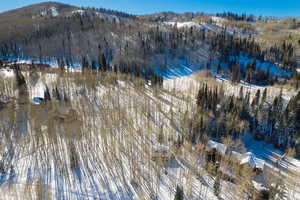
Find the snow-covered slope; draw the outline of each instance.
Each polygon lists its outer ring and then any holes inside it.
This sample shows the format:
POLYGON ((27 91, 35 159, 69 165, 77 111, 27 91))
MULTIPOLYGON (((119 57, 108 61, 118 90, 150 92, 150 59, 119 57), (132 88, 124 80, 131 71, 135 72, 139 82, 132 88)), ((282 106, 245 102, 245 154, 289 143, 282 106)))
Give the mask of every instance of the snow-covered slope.
MULTIPOLYGON (((10 136, 1 135, 1 145, 0 160, 4 165, 4 171, 0 172, 0 185, 1 199, 40 199, 44 198, 63 199, 120 199, 124 200, 139 199, 156 199, 160 200, 173 199, 177 185, 183 186, 186 200, 207 199, 218 200, 213 191, 215 178, 205 170, 204 154, 197 153, 187 147, 183 148, 180 152, 174 152, 173 144, 176 136, 181 134, 180 123, 182 114, 195 109, 195 103, 189 99, 194 97, 194 93, 198 88, 200 83, 193 75, 165 81, 163 90, 155 90, 147 86, 143 87, 137 87, 138 83, 134 84, 120 78, 115 83, 112 77, 98 75, 95 79, 91 76, 75 72, 59 75, 52 72, 46 73, 38 73, 38 79, 31 80, 33 75, 23 71, 28 85, 28 97, 39 95, 47 84, 51 92, 57 85, 62 95, 67 94, 69 101, 61 102, 54 98, 51 104, 43 104, 39 105, 16 103, 17 110, 9 110, 9 107, 0 111, 0 120, 1 126, 10 136), (13 112, 21 124, 17 125, 16 129, 10 129, 10 125, 3 117, 8 112, 13 112), (155 160, 154 152, 169 153, 166 164, 155 160), (157 140, 162 130, 164 134, 160 144, 157 140)), ((220 197, 229 200, 235 198, 237 186, 229 182, 221 181, 222 191, 220 197)), ((6 83, 6 94, 14 94, 8 91, 16 89, 6 83)), ((26 96, 26 92, 16 91, 21 95, 26 96)))
POLYGON ((212 22, 208 23, 209 22, 186 21, 182 22, 183 21, 167 21, 162 23, 168 25, 172 26, 176 26, 178 28, 190 28, 192 27, 196 29, 201 30, 211 31, 217 33, 221 33, 223 32, 225 27, 226 27, 226 32, 231 35, 235 35, 240 37, 245 38, 255 34, 253 31, 249 31, 247 32, 243 31, 239 28, 232 26, 228 26, 228 21, 227 19, 215 16, 212 16, 210 17, 212 22))
POLYGON ((75 10, 70 13, 73 15, 80 15, 82 16, 86 14, 89 15, 94 15, 102 19, 110 21, 114 21, 118 23, 120 22, 120 18, 118 16, 111 14, 103 13, 95 11, 86 10, 78 9, 79 10, 75 10))
MULTIPOLYGON (((21 144, 13 142, 11 147, 5 139, 0 142, 2 149, 0 160, 4 165, 4 172, 0 172, 1 185, 0 189, 2 199, 15 199, 28 198, 39 199, 46 195, 50 198, 61 199, 122 199, 126 200, 143 198, 148 199, 173 199, 177 183, 182 185, 186 191, 191 191, 187 198, 196 200, 200 195, 204 198, 215 199, 211 185, 214 180, 204 170, 202 181, 194 176, 190 178, 186 174, 192 169, 186 164, 193 157, 187 152, 186 156, 179 156, 171 159, 165 167, 161 166, 151 159, 153 149, 157 149, 156 134, 163 125, 165 137, 171 137, 174 133, 178 132, 168 117, 167 112, 172 108, 175 113, 178 108, 174 105, 182 105, 183 101, 166 93, 162 93, 157 96, 148 87, 144 90, 136 89, 130 83, 119 81, 118 85, 110 86, 99 85, 93 90, 83 87, 64 79, 48 74, 41 76, 35 84, 31 84, 30 77, 24 73, 28 83, 29 97, 41 89, 40 85, 47 84, 50 89, 58 83, 60 89, 66 90, 71 100, 70 104, 54 103, 49 107, 42 105, 30 105, 30 112, 26 112, 26 106, 19 104, 20 113, 16 115, 22 122, 20 131, 13 131, 14 136, 21 144), (70 109, 74 110, 78 117, 71 121, 63 116, 67 116, 70 109), (150 113, 146 114, 144 110, 144 105, 149 105, 150 113), (60 129, 52 132, 51 129, 56 127, 60 129), (149 134, 140 134, 147 131, 149 134), (117 114, 117 110, 123 111, 117 114), (108 125, 109 121, 114 124, 108 125), (156 107, 161 104, 161 108, 156 107)), ((171 142, 166 141, 164 146, 172 146, 171 142)), ((1 124, 6 126, 4 121, 0 120, 1 124)))

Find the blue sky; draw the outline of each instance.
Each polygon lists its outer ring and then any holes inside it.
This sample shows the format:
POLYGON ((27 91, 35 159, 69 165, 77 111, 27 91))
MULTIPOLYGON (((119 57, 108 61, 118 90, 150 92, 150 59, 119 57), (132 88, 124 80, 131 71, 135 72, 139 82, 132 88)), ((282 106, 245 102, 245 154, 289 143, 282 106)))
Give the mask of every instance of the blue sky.
MULTIPOLYGON (((59 2, 80 6, 100 7, 114 9, 127 12, 134 14, 142 14, 153 13, 163 11, 186 12, 198 12, 213 13, 227 11, 268 16, 300 16, 300 0, 56 0, 59 2)), ((0 8, 0 12, 44 1, 39 0, 1 0, 0 8)))

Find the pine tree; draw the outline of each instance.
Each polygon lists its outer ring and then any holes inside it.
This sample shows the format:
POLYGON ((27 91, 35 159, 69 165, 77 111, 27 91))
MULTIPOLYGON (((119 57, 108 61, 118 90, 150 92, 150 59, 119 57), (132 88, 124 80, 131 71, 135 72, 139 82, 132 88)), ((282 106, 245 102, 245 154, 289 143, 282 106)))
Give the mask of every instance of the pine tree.
POLYGON ((97 62, 93 60, 92 63, 92 67, 91 65, 92 70, 97 70, 96 63, 97 62))
POLYGON ((87 69, 88 71, 89 66, 88 59, 87 61, 86 57, 83 57, 82 60, 82 72, 86 71, 87 69))
POLYGON ((183 189, 179 186, 177 184, 175 196, 174 200, 183 200, 184 198, 184 196, 183 189))
POLYGON ((53 95, 58 101, 62 101, 60 100, 62 99, 59 91, 57 87, 56 85, 55 89, 53 89, 52 95, 53 93, 52 97, 53 95))
POLYGON ((221 65, 222 64, 218 63, 217 68, 217 73, 220 74, 221 70, 221 65))
POLYGON ((17 84, 19 87, 22 86, 26 87, 26 82, 24 77, 20 70, 20 69, 19 65, 15 65, 14 67, 14 71, 16 78, 17 84))
POLYGON ((242 100, 244 97, 243 86, 240 87, 239 95, 239 99, 242 100))
POLYGON ((267 67, 266 78, 267 78, 267 82, 269 82, 270 76, 270 63, 267 67))
POLYGON ((221 188, 220 177, 218 174, 215 180, 213 188, 214 188, 214 192, 215 196, 219 197, 219 196, 221 192, 221 188))
POLYGON ((232 82, 236 83, 240 82, 240 64, 238 63, 234 64, 233 63, 232 72, 232 82))
POLYGON ((51 97, 48 86, 46 84, 46 88, 44 92, 44 100, 47 101, 51 101, 51 97))
POLYGON ((259 105, 260 95, 260 90, 258 89, 255 95, 255 97, 252 102, 252 106, 254 109, 254 107, 259 105))
POLYGON ((261 105, 262 105, 266 102, 267 94, 267 88, 265 88, 263 92, 263 94, 261 100, 261 105))
POLYGON ((286 193, 285 195, 286 189, 286 187, 283 183, 282 185, 282 180, 280 181, 278 181, 275 185, 270 188, 269 197, 269 199, 271 199, 284 200, 286 197, 286 193))
POLYGON ((99 61, 100 69, 104 71, 108 70, 107 69, 106 66, 107 68, 107 64, 106 59, 104 54, 103 53, 100 57, 99 55, 99 61))

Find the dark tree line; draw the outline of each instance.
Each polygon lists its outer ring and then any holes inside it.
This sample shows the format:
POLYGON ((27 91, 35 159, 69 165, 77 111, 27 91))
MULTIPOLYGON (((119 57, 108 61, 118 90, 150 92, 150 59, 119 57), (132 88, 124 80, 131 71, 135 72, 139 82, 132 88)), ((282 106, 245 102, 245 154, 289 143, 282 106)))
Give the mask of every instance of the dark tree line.
POLYGON ((255 22, 255 20, 256 20, 254 15, 241 14, 241 15, 235 13, 229 12, 225 12, 223 13, 217 13, 216 16, 225 18, 229 20, 244 21, 251 22, 255 22))

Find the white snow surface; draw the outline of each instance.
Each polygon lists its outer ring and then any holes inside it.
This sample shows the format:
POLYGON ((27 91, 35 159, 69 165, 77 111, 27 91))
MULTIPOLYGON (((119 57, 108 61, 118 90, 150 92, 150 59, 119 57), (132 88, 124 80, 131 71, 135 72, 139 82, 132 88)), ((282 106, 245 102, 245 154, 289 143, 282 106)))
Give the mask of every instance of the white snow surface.
POLYGON ((222 27, 224 24, 224 23, 228 21, 227 19, 221 17, 213 16, 211 18, 213 22, 215 22, 217 25, 222 27))
POLYGON ((187 21, 185 22, 164 22, 164 24, 172 26, 176 26, 178 28, 190 28, 192 27, 199 30, 205 30, 214 32, 219 33, 222 31, 221 27, 218 26, 214 24, 204 23, 199 23, 192 21, 187 21))
POLYGON ((42 82, 38 82, 34 87, 32 87, 30 91, 31 91, 31 95, 32 99, 35 97, 44 98, 44 93, 46 89, 46 87, 42 82))
MULTIPOLYGON (((74 130, 69 129, 77 154, 78 160, 78 168, 72 170, 70 162, 70 144, 60 129, 53 132, 55 140, 51 140, 47 132, 54 125, 45 123, 52 113, 67 113, 68 108, 61 107, 48 109, 42 105, 35 105, 38 110, 33 109, 28 113, 19 113, 20 120, 24 121, 21 140, 13 149, 5 148, 6 154, 0 154, 2 160, 13 165, 13 170, 0 174, 0 186, 1 198, 8 199, 22 199, 24 194, 30 194, 34 199, 38 199, 38 190, 39 186, 44 188, 44 194, 50 193, 54 199, 93 199, 130 200, 143 198, 149 200, 156 196, 157 200, 174 199, 176 184, 182 185, 187 192, 186 199, 195 200, 199 198, 217 200, 213 193, 212 186, 215 180, 203 170, 201 179, 187 175, 193 172, 189 165, 191 156, 187 151, 183 156, 175 157, 166 167, 160 168, 149 157, 148 153, 143 148, 149 145, 150 149, 160 149, 170 151, 168 145, 157 144, 155 140, 157 128, 164 124, 164 134, 176 134, 177 130, 171 122, 167 114, 171 108, 177 110, 185 102, 165 92, 155 96, 149 88, 144 91, 135 91, 130 83, 119 82, 121 87, 97 86, 93 92, 88 92, 86 88, 79 87, 74 84, 69 87, 72 100, 72 108, 78 111, 85 110, 84 121, 84 137, 77 139, 78 128, 74 130), (127 114, 118 120, 119 128, 113 128, 104 135, 105 128, 102 122, 108 117, 114 116, 114 109, 117 105, 121 106, 127 114), (145 115, 142 111, 142 106, 148 101, 152 111, 145 115), (126 123, 126 115, 137 116, 132 123, 126 123), (42 132, 36 144, 35 130, 42 132), (162 102, 161 113, 157 109, 158 102, 162 102), (137 185, 132 181, 136 173, 140 175, 136 177, 137 185), (146 121, 154 130, 146 129, 146 121), (141 135, 138 130, 150 131, 141 135), (36 128, 38 124, 42 126, 36 128), (153 111, 157 111, 155 115, 153 111)), ((44 83, 48 85, 50 92, 60 78, 52 73, 41 74, 36 84, 28 84, 30 96, 41 96, 44 88, 44 83)), ((30 78, 29 74, 23 73, 26 79, 30 78)), ((222 194, 223 198, 232 194, 222 194)), ((228 187, 226 183, 221 182, 224 187, 228 187)), ((61 84, 70 84, 68 81, 61 84)), ((175 115, 175 122, 178 120, 175 115)))
POLYGON ((85 10, 78 9, 80 10, 76 10, 72 11, 72 14, 76 14, 83 15, 85 14, 85 10))
POLYGON ((4 79, 5 78, 13 78, 14 77, 14 73, 12 69, 4 68, 2 69, 0 69, 0 77, 4 79))
POLYGON ((191 21, 187 21, 189 22, 164 22, 165 24, 173 26, 177 26, 177 28, 182 28, 187 27, 185 28, 195 27, 199 27, 200 25, 201 24, 191 21))
MULTIPOLYGON (((176 156, 165 169, 160 169, 150 160, 145 161, 146 154, 141 148, 140 144, 147 143, 154 149, 170 150, 169 145, 161 145, 152 140, 156 135, 155 131, 149 131, 144 138, 135 133, 146 127, 148 121, 151 127, 159 127, 163 124, 165 133, 179 134, 176 121, 180 120, 174 114, 174 122, 170 123, 170 116, 174 113, 182 111, 186 106, 193 109, 184 99, 171 95, 169 91, 155 96, 150 89, 142 92, 134 90, 131 85, 123 81, 117 81, 121 89, 98 86, 92 94, 86 92, 86 88, 79 88, 75 85, 71 85, 71 95, 73 107, 79 110, 84 109, 91 109, 98 112, 84 112, 91 114, 86 115, 84 120, 85 130, 90 130, 90 126, 96 126, 98 130, 106 129, 101 124, 102 119, 113 113, 115 105, 121 105, 128 114, 138 115, 135 122, 124 127, 117 127, 104 137, 101 132, 90 131, 90 135, 87 139, 81 138, 75 146, 79 153, 79 169, 71 170, 68 157, 70 150, 66 141, 63 136, 57 137, 56 141, 49 141, 45 135, 40 138, 41 145, 28 141, 24 138, 25 147, 21 146, 11 151, 18 153, 11 153, 10 161, 14 166, 15 173, 0 174, 0 191, 5 199, 19 199, 12 197, 22 195, 22 191, 28 187, 29 182, 33 187, 37 187, 39 180, 50 190, 56 199, 94 199, 129 200, 138 198, 143 191, 145 199, 150 199, 150 194, 155 194, 158 200, 174 199, 176 184, 183 184, 185 192, 190 191, 191 195, 186 194, 186 199, 192 200, 201 199, 217 200, 213 193, 214 178, 205 172, 198 163, 191 165, 191 156, 187 151, 180 156, 176 156), (138 185, 132 184, 131 180, 136 168, 132 167, 130 155, 137 155, 137 164, 135 164, 142 175, 138 185), (148 101, 152 111, 157 113, 149 112, 146 117, 142 112, 138 114, 136 109, 148 101), (192 166, 199 166, 201 177, 194 176, 192 166), (124 152, 124 146, 132 144, 132 152, 124 152), (122 95, 113 97, 115 102, 106 101, 106 96, 114 96, 115 94, 122 95), (9 193, 12 187, 18 188, 14 194, 9 193), (113 152, 106 144, 115 145, 113 152), (156 192, 150 191, 150 186, 156 188, 156 192), (128 143, 129 137, 133 138, 132 143, 128 143), (157 107, 159 102, 161 106, 161 111, 157 107), (10 188, 8 183, 14 183, 10 188), (81 100, 87 101, 84 105, 81 100), (160 177, 156 175, 160 171, 160 177), (126 129, 131 130, 126 133, 126 129)), ((190 96, 195 96, 200 84, 192 74, 195 70, 190 67, 182 68, 178 67, 165 72, 170 79, 164 80, 164 88, 170 91, 185 91, 190 96)), ((248 155, 243 159, 258 167, 257 159, 266 160, 268 167, 273 167, 274 152, 279 152, 268 145, 245 138, 248 155)), ((30 97, 43 96, 46 83, 51 91, 59 78, 56 74, 41 74, 36 84, 30 85, 29 89, 30 97)), ((35 120, 43 120, 50 112, 47 110, 31 116, 33 118, 23 133, 31 137, 35 120)), ((221 197, 226 200, 234 199, 234 186, 228 182, 222 181, 222 188, 230 192, 222 192, 221 197)), ((226 94, 237 94, 241 85, 233 85, 225 78, 222 82, 225 86, 226 94)), ((283 167, 298 170, 300 166, 299 160, 290 159, 281 163, 283 167)), ((265 88, 249 86, 248 89, 255 93, 257 89, 265 88)), ((50 126, 42 125, 41 130, 47 131, 50 126)), ((212 146, 221 146, 212 141, 212 146)), ((223 152, 224 148, 222 146, 219 151, 223 152)), ((29 73, 24 76, 28 79, 29 73)))
POLYGON ((52 7, 48 10, 50 10, 52 16, 55 17, 59 15, 59 13, 56 7, 52 7))
POLYGON ((118 18, 116 15, 104 13, 97 12, 95 13, 99 18, 104 19, 111 21, 114 21, 118 23, 120 22, 119 16, 118 18))
MULTIPOLYGON (((118 16, 111 14, 104 13, 100 12, 93 12, 93 14, 94 14, 98 17, 102 19, 110 21, 114 21, 118 23, 120 22, 120 20, 118 16)), ((83 15, 87 13, 91 13, 85 10, 79 9, 80 10, 75 10, 71 12, 74 15, 78 14, 82 16, 83 15)))
MULTIPOLYGON (((176 21, 162 22, 167 25, 175 26, 178 28, 190 28, 192 27, 199 30, 204 30, 211 31, 217 33, 222 33, 220 32, 224 31, 225 23, 229 21, 227 19, 215 16, 212 16, 211 18, 213 23, 200 22, 190 21, 186 21, 182 22, 176 21)), ((255 34, 254 32, 247 32, 243 31, 238 28, 231 26, 227 26, 226 32, 231 35, 235 34, 243 38, 245 38, 255 34)))
MULTIPOLYGON (((46 9, 40 12, 42 13, 39 15, 44 16, 51 15, 52 17, 56 17, 60 14, 59 13, 56 7, 53 6, 53 7, 48 8, 50 9, 46 9)), ((34 15, 33 17, 35 17, 34 15)))

